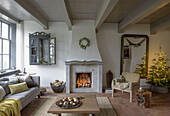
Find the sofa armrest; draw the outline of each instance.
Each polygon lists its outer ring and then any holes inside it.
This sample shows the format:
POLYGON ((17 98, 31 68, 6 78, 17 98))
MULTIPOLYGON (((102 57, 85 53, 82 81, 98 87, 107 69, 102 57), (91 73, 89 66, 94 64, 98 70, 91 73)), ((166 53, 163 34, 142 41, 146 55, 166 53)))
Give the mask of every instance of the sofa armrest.
POLYGON ((40 89, 40 76, 31 76, 35 84, 37 84, 37 85, 40 89))

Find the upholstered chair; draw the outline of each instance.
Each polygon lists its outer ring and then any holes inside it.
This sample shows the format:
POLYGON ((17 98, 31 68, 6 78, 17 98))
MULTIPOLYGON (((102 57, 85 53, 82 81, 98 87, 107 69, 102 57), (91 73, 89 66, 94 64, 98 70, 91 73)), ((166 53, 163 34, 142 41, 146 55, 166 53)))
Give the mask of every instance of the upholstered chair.
POLYGON ((112 84, 112 97, 114 97, 114 90, 119 90, 123 92, 121 93, 125 92, 129 92, 130 94, 130 102, 132 102, 132 93, 138 90, 140 86, 140 75, 136 73, 126 72, 122 72, 122 76, 125 78, 125 82, 118 82, 118 77, 117 79, 113 79, 112 84))

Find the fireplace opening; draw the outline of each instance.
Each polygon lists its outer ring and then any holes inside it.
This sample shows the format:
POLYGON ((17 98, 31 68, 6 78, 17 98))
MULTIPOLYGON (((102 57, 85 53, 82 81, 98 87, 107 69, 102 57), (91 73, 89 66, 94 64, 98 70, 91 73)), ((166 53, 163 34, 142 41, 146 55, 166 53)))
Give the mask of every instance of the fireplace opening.
POLYGON ((76 88, 90 88, 91 86, 91 73, 87 72, 86 73, 84 72, 82 73, 76 73, 76 88))

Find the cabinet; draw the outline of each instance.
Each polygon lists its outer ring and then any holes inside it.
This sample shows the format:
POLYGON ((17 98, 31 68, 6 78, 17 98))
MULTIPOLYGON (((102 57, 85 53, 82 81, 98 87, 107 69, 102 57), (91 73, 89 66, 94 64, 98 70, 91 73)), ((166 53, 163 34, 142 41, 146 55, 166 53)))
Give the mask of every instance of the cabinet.
POLYGON ((32 34, 29 34, 29 45, 30 61, 30 65, 45 65, 56 64, 56 38, 52 38, 51 39, 50 34, 47 34, 43 32, 36 32, 32 34))

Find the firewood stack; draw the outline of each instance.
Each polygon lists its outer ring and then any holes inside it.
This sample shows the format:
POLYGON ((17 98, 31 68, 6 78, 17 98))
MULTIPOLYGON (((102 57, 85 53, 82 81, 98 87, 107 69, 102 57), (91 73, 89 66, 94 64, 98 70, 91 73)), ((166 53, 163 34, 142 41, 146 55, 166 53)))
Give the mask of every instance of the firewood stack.
POLYGON ((79 76, 77 80, 77 86, 80 87, 90 87, 91 86, 90 83, 90 76, 89 78, 88 74, 84 73, 80 75, 79 76))
POLYGON ((52 83, 50 84, 54 86, 57 87, 58 87, 65 84, 64 83, 63 81, 56 80, 52 83))

